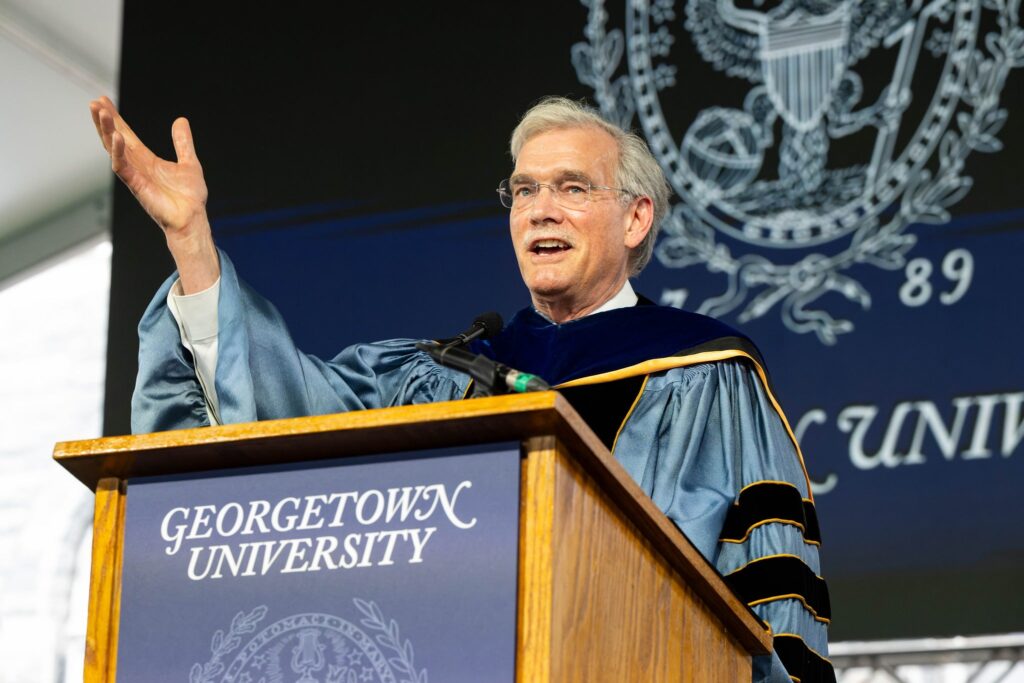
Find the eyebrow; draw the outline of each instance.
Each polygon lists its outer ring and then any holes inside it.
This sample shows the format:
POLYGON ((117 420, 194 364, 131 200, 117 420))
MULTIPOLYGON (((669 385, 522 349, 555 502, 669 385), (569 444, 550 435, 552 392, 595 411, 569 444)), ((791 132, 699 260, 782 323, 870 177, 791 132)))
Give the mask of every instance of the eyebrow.
MULTIPOLYGON (((591 178, 583 171, 572 169, 560 170, 552 182, 557 183, 574 180, 593 184, 591 178)), ((531 176, 523 174, 516 174, 509 179, 511 184, 520 184, 525 183, 530 184, 538 182, 531 176)))
POLYGON ((592 184, 591 178, 584 172, 579 170, 570 169, 561 172, 556 179, 557 182, 572 180, 587 182, 592 184))

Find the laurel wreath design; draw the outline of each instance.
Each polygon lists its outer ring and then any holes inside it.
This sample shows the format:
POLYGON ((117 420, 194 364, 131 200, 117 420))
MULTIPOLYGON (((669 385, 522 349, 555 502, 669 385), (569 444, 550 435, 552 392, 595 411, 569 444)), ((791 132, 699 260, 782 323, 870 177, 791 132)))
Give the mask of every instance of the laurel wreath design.
POLYGON ((241 636, 254 632, 256 626, 265 616, 267 612, 267 606, 259 606, 247 614, 240 611, 234 617, 226 634, 221 630, 216 630, 211 639, 211 659, 204 664, 193 664, 189 676, 189 683, 213 683, 217 677, 224 671, 223 659, 227 657, 241 645, 241 636))
MULTIPOLYGON (((869 293, 859 281, 843 271, 865 264, 892 271, 906 266, 906 256, 918 238, 904 231, 913 224, 943 224, 950 220, 949 208, 962 199, 972 187, 972 178, 964 173, 965 161, 972 152, 995 153, 1003 147, 996 136, 1008 119, 1007 110, 1000 107, 1000 97, 1010 71, 1024 65, 1024 31, 1019 24, 1021 0, 982 0, 981 7, 996 12, 996 29, 984 36, 985 51, 975 48, 967 66, 961 111, 956 114, 956 129, 947 129, 940 141, 937 169, 924 169, 911 180, 900 198, 897 212, 885 222, 872 217, 854 232, 849 248, 836 255, 812 254, 791 265, 779 265, 760 255, 734 256, 728 246, 717 242, 714 229, 685 204, 676 204, 664 223, 655 256, 664 266, 682 268, 703 262, 709 272, 724 274, 727 280, 725 291, 702 302, 698 312, 721 317, 746 304, 736 318, 742 323, 762 317, 778 305, 785 326, 798 333, 814 333, 822 343, 831 345, 855 327, 851 321, 833 317, 817 300, 832 291, 868 310, 872 301, 869 293)), ((584 33, 586 40, 573 46, 571 56, 580 81, 594 89, 594 99, 606 117, 628 130, 636 112, 627 75, 614 76, 621 63, 626 39, 620 29, 606 30, 608 16, 603 0, 580 0, 589 11, 584 33)), ((672 0, 654 0, 649 10, 656 24, 672 20, 672 0)), ((654 79, 659 90, 674 84, 674 79, 654 79)), ((945 49, 941 35, 931 42, 933 51, 945 49)))
POLYGON ((397 622, 393 619, 387 620, 375 602, 355 598, 354 603, 364 617, 360 623, 365 627, 378 633, 376 640, 380 645, 396 654, 388 659, 389 664, 396 670, 406 676, 406 683, 428 683, 427 669, 417 671, 414 664, 414 651, 412 643, 407 639, 403 642, 401 638, 397 622))
MULTIPOLYGON (((367 629, 377 632, 375 641, 395 655, 388 658, 389 666, 404 676, 403 683, 428 683, 427 669, 417 671, 414 661, 414 649, 410 640, 402 640, 397 622, 393 619, 387 619, 375 602, 354 598, 353 602, 363 617, 359 622, 367 629)), ((218 629, 211 638, 211 659, 204 664, 194 663, 190 670, 189 683, 213 683, 225 670, 223 660, 231 655, 241 644, 241 636, 253 633, 257 625, 266 615, 268 610, 267 606, 259 606, 247 614, 239 612, 235 615, 227 632, 218 629)))

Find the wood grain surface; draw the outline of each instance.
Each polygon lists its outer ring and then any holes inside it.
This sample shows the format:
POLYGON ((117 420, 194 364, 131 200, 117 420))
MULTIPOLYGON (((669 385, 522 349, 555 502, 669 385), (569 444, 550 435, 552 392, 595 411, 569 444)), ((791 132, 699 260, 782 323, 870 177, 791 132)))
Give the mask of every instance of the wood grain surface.
POLYGON ((556 458, 554 532, 552 619, 552 680, 562 682, 626 681, 707 683, 712 681, 749 682, 751 674, 749 653, 695 591, 688 587, 685 578, 667 561, 574 459, 560 447, 556 458))
POLYGON ((96 489, 89 599, 89 609, 85 652, 84 683, 108 683, 115 680, 117 646, 120 606, 121 573, 125 506, 125 490, 123 482, 115 478, 105 478, 98 482, 96 489))
POLYGON ((612 504, 636 529, 639 534, 682 578, 687 586, 714 611, 750 655, 771 653, 772 638, 768 629, 741 600, 736 597, 717 571, 643 491, 574 410, 563 416, 568 429, 558 431, 559 442, 567 446, 565 450, 593 483, 595 491, 612 504))
POLYGON ((553 559, 555 552, 554 524, 556 463, 556 439, 552 436, 531 438, 523 445, 526 456, 522 463, 521 476, 518 604, 517 683, 546 683, 551 680, 552 638, 553 559))

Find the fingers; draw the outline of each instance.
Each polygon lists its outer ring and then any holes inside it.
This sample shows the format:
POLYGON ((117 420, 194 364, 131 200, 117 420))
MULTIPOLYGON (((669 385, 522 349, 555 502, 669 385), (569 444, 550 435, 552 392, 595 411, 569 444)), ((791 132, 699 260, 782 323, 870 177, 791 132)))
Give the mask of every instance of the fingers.
POLYGON ((127 166, 127 160, 125 152, 125 142, 123 136, 117 132, 113 132, 110 136, 110 144, 109 151, 111 159, 111 166, 114 173, 120 174, 127 166))
POLYGON ((107 110, 101 110, 99 114, 100 134, 105 146, 109 152, 111 137, 116 130, 116 124, 112 115, 107 110))
POLYGON ((172 125, 172 139, 178 162, 190 162, 196 160, 196 156, 193 139, 189 123, 187 119, 183 117, 179 117, 172 125))
POLYGON ((95 100, 90 102, 89 106, 93 122, 98 135, 102 138, 99 115, 100 107, 99 102, 95 100))
POLYGON ((117 111, 113 104, 108 98, 104 96, 96 99, 90 102, 89 106, 93 121, 98 134, 102 137, 101 120, 104 114, 108 115, 112 118, 117 115, 117 111))
POLYGON ((90 110, 96 131, 106 151, 111 154, 111 146, 112 136, 117 128, 116 122, 117 112, 110 100, 104 97, 90 102, 90 110))
POLYGON ((95 102, 90 103, 90 109, 96 131, 105 149, 109 152, 109 139, 104 133, 104 127, 103 120, 105 113, 101 107, 95 102))
POLYGON ((97 129, 106 149, 110 152, 110 137, 115 130, 123 136, 127 149, 131 152, 136 149, 140 153, 145 154, 149 151, 130 127, 120 115, 112 101, 104 95, 90 103, 90 109, 93 114, 94 123, 97 123, 97 129))
POLYGON ((104 147, 111 159, 111 170, 125 180, 124 174, 128 168, 125 139, 117 129, 115 118, 117 114, 112 102, 106 96, 91 101, 89 106, 94 125, 104 147))
MULTIPOLYGON (((112 170, 125 184, 138 199, 148 180, 131 164, 127 156, 125 139, 118 131, 111 136, 111 149, 110 153, 112 170)), ((143 202, 143 206, 149 212, 148 208, 143 202)))

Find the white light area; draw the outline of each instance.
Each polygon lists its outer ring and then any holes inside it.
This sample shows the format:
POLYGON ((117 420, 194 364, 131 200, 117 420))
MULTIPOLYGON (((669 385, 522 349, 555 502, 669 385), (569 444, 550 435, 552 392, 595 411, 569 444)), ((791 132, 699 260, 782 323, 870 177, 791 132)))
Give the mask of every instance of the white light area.
POLYGON ((82 537, 77 551, 74 555, 74 575, 72 579, 69 600, 70 609, 63 630, 63 641, 58 641, 58 656, 63 655, 63 675, 58 677, 58 683, 80 683, 83 679, 83 666, 85 654, 85 638, 87 630, 89 580, 91 565, 92 528, 90 524, 87 534, 82 537))
POLYGON ((1024 633, 1001 634, 974 636, 959 636, 948 638, 930 638, 876 641, 849 641, 830 644, 830 655, 911 655, 917 653, 928 653, 938 651, 955 651, 990 650, 1000 648, 1024 648, 1024 633))
POLYGON ((19 229, 58 211, 73 200, 87 195, 103 187, 110 175, 110 162, 98 140, 88 107, 89 100, 104 93, 88 92, 74 84, 69 85, 66 77, 47 67, 40 65, 37 59, 0 36, 0 72, 4 77, 4 90, 17 96, 0 99, 0 149, 4 150, 0 158, 0 234, 19 229))
POLYGON ((118 0, 78 0, 71 2, 64 0, 0 0, 0 5, 6 4, 17 11, 17 15, 29 17, 32 23, 46 28, 48 38, 61 43, 52 49, 62 49, 71 56, 78 54, 88 58, 90 67, 96 70, 96 76, 115 84, 119 65, 122 17, 122 3, 118 0))
POLYGON ((119 65, 122 0, 0 0, 0 83, 4 83, 4 96, 0 101, 0 201, 0 241, 57 215, 84 198, 101 191, 109 180, 109 161, 99 144, 87 105, 94 96, 115 95, 119 65))
POLYGON ((4 662, 0 683, 37 683, 41 681, 81 680, 83 660, 63 662, 65 651, 81 653, 84 641, 88 570, 83 568, 82 544, 88 534, 93 498, 91 492, 51 459, 54 442, 95 437, 101 434, 111 246, 104 238, 0 292, 0 538, 0 661, 4 662))
POLYGON ((890 669, 900 677, 896 679, 887 671, 864 668, 850 668, 837 677, 838 683, 1018 683, 1024 679, 1024 666, 1011 661, 994 660, 983 664, 969 663, 948 663, 929 666, 894 666, 890 669))

